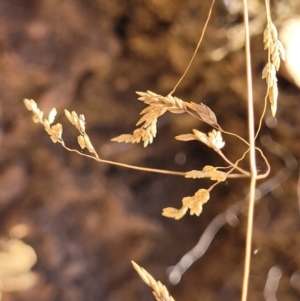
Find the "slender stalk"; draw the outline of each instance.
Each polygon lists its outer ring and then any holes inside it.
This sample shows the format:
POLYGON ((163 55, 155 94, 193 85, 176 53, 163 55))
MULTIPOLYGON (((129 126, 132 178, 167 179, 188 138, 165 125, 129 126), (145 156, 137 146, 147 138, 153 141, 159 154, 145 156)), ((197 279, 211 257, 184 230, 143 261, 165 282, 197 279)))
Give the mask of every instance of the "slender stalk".
POLYGON ((203 29, 199 40, 195 50, 191 59, 186 69, 181 77, 170 93, 167 95, 172 95, 183 79, 188 71, 195 57, 200 46, 207 28, 212 12, 215 1, 216 0, 212 0, 212 1, 208 15, 203 29))
POLYGON ((250 41, 249 22, 248 9, 248 5, 247 0, 243 0, 244 8, 244 13, 245 41, 246 64, 247 72, 247 79, 248 101, 248 123, 249 139, 250 149, 249 153, 250 161, 251 178, 249 195, 248 216, 247 227, 246 244, 245 255, 244 270, 241 301, 246 301, 247 299, 249 283, 250 268, 251 258, 252 234, 253 228, 253 222, 255 199, 255 191, 256 187, 257 173, 255 151, 255 140, 254 117, 254 110, 252 88, 252 77, 251 64, 250 41))
POLYGON ((94 156, 85 154, 75 149, 68 148, 64 143, 63 141, 59 141, 60 144, 67 150, 71 152, 75 152, 80 155, 86 157, 90 158, 98 162, 114 165, 127 168, 129 169, 133 169, 141 171, 158 173, 160 174, 164 174, 182 176, 184 177, 186 173, 184 172, 180 172, 168 170, 155 169, 153 168, 141 167, 133 165, 126 164, 108 160, 102 159, 99 158, 97 153, 95 152, 94 151, 94 156))

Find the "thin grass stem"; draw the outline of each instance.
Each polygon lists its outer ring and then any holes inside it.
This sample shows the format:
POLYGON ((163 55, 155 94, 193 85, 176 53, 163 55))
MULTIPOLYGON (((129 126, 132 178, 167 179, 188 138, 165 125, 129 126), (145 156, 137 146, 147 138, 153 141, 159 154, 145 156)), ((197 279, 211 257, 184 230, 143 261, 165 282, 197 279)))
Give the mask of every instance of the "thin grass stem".
POLYGON ((210 19, 215 1, 216 0, 213 0, 211 4, 211 6, 203 29, 199 40, 197 46, 189 63, 185 71, 170 93, 168 94, 171 95, 172 95, 183 79, 188 71, 197 53, 202 41, 207 27, 210 19))
POLYGON ((248 4, 247 0, 243 0, 244 10, 245 43, 246 66, 247 70, 247 82, 248 104, 248 125, 249 137, 250 151, 249 149, 251 175, 249 196, 247 228, 246 241, 245 253, 244 270, 241 301, 247 301, 249 282, 250 269, 251 257, 252 238, 253 230, 253 223, 255 200, 255 193, 257 177, 256 159, 255 152, 255 140, 254 117, 254 109, 252 87, 252 76, 251 63, 250 40, 249 22, 248 9, 248 4))

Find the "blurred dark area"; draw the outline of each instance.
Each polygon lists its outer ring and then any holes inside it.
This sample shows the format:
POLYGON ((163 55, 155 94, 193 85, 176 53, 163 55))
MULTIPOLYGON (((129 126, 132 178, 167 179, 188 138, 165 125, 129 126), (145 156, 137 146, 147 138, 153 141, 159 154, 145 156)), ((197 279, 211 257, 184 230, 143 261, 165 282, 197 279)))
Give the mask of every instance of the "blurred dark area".
MULTIPOLYGON (((175 141, 174 136, 191 132, 194 127, 204 132, 211 129, 189 116, 165 114, 159 121, 157 138, 147 147, 109 142, 112 137, 133 131, 143 106, 134 92, 150 90, 158 94, 168 95, 184 71, 193 53, 205 22, 211 1, 190 0, 103 1, 99 0, 0 0, 0 233, 2 241, 0 253, 0 289, 3 293, 3 301, 123 301, 154 300, 150 288, 143 283, 130 264, 132 259, 166 285, 175 300, 204 301, 239 300, 244 262, 245 233, 247 217, 244 212, 235 216, 235 222, 226 222, 215 235, 207 251, 186 272, 176 286, 168 281, 167 269, 177 263, 185 253, 194 247, 213 219, 239 202, 244 202, 248 187, 248 179, 231 179, 215 187, 200 217, 186 215, 182 220, 177 221, 161 217, 162 209, 170 206, 179 208, 183 197, 192 195, 200 188, 208 188, 211 183, 206 180, 194 180, 173 176, 153 174, 101 164, 65 150, 58 144, 53 144, 40 124, 34 124, 23 103, 23 98, 33 98, 46 115, 55 106, 58 111, 57 120, 64 125, 63 136, 67 146, 78 149, 75 131, 63 114, 64 108, 85 115, 88 133, 101 158, 141 166, 181 171, 202 169, 205 165, 226 166, 225 162, 210 149, 200 143, 175 141), (22 258, 5 257, 7 245, 12 239, 20 239, 36 253, 37 262, 32 268, 32 283, 26 277, 25 251, 17 252, 22 258)), ((257 143, 269 160, 272 168, 269 178, 259 182, 265 195, 259 198, 255 210, 252 265, 250 277, 249 300, 269 300, 267 280, 271 270, 280 278, 274 288, 278 300, 300 301, 300 230, 298 168, 300 148, 300 91, 286 66, 278 74, 279 96, 277 117, 271 117, 269 103, 257 143)), ((241 0, 225 0, 216 2, 206 34, 192 67, 174 95, 188 101, 206 104, 214 111, 222 128, 247 138, 247 96, 241 0)), ((261 78, 261 72, 267 60, 262 41, 266 18, 263 1, 250 1, 252 62, 256 121, 257 127, 264 105, 266 83, 261 78)), ((291 4, 273 0, 272 14, 279 29, 289 20, 300 13, 298 0, 291 4)), ((224 152, 233 162, 241 157, 247 147, 232 136, 225 136, 224 152)), ((258 168, 262 173, 267 168, 258 154, 258 168)), ((241 166, 248 169, 247 157, 241 166)))

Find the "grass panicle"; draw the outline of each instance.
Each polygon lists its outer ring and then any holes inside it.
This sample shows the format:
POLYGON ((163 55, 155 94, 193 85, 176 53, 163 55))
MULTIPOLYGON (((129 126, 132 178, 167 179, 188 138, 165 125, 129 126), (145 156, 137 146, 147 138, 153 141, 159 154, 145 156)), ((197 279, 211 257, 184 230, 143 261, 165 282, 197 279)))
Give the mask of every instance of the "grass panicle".
MULTIPOLYGON (((207 133, 197 129, 192 129, 190 133, 177 135, 175 139, 185 142, 194 140, 204 144, 221 157, 225 161, 225 166, 217 167, 207 164, 200 170, 192 170, 184 172, 155 169, 106 160, 100 158, 87 133, 85 115, 65 110, 65 116, 78 132, 77 142, 81 150, 70 148, 66 145, 63 136, 63 125, 55 122, 57 112, 54 107, 46 117, 33 99, 24 99, 24 103, 27 109, 32 112, 33 122, 42 124, 53 142, 61 144, 67 150, 92 159, 100 163, 110 164, 142 171, 174 175, 192 179, 208 178, 215 183, 205 188, 201 187, 191 196, 184 197, 181 202, 182 206, 178 209, 172 207, 164 208, 162 214, 163 216, 177 220, 181 219, 188 211, 190 215, 200 216, 204 206, 210 198, 213 188, 230 178, 250 178, 249 205, 244 277, 243 278, 243 287, 241 300, 246 301, 248 293, 251 248, 256 181, 267 176, 270 171, 270 166, 262 151, 255 146, 255 141, 260 129, 265 110, 262 114, 258 131, 254 134, 254 117, 252 87, 250 41, 249 21, 247 1, 244 0, 244 9, 245 43, 247 73, 249 130, 249 140, 224 130, 218 122, 217 117, 213 110, 205 104, 185 101, 173 95, 176 89, 186 74, 194 58, 203 39, 206 28, 210 19, 213 6, 215 1, 213 0, 202 32, 195 51, 183 75, 168 95, 163 96, 151 91, 137 93, 139 101, 143 102, 146 106, 140 113, 141 117, 136 124, 137 128, 130 134, 122 134, 110 140, 121 143, 143 143, 144 148, 153 142, 157 134, 157 120, 166 113, 179 114, 189 114, 191 118, 196 118, 201 127, 201 121, 210 126, 211 130, 207 133), (225 147, 226 135, 232 135, 244 143, 247 150, 234 160, 227 157, 221 150, 225 147), (267 171, 257 175, 256 162, 257 153, 261 156, 267 167, 267 171), (249 153, 250 169, 246 170, 239 166, 240 162, 244 160, 249 153)), ((277 30, 271 19, 269 0, 266 0, 267 22, 263 41, 264 47, 268 52, 268 60, 262 72, 262 77, 267 81, 267 93, 265 99, 265 107, 267 98, 270 99, 272 115, 275 116, 277 108, 278 90, 276 74, 280 66, 280 62, 285 59, 285 52, 282 44, 279 40, 277 30)), ((133 266, 145 283, 153 289, 153 294, 157 301, 174 301, 166 288, 161 282, 157 281, 145 270, 132 261, 133 266)))

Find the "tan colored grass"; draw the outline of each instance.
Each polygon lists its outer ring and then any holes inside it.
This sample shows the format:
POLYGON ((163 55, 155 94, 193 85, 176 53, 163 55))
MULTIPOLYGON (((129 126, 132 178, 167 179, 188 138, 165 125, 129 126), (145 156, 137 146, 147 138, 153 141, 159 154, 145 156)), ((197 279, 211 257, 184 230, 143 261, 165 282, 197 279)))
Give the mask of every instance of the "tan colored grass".
POLYGON ((264 34, 263 43, 264 41, 264 49, 268 51, 268 61, 265 66, 262 72, 262 79, 266 78, 267 88, 267 95, 269 98, 271 106, 271 111, 273 116, 275 116, 277 110, 278 90, 277 79, 276 74, 279 69, 281 60, 285 60, 285 50, 281 42, 278 37, 278 33, 276 27, 272 21, 270 11, 270 5, 269 0, 264 0, 266 1, 267 21, 267 25, 264 34))
MULTIPOLYGON (((210 199, 211 192, 215 186, 229 178, 250 177, 249 209, 248 216, 247 237, 245 261, 245 268, 243 280, 242 301, 246 301, 247 297, 249 278, 253 221, 256 181, 267 176, 270 170, 268 162, 262 151, 255 146, 255 140, 259 131, 255 135, 254 128, 254 114, 253 105, 249 26, 247 0, 243 0, 244 8, 246 40, 247 85, 248 89, 249 141, 244 138, 228 132, 221 127, 213 110, 203 103, 186 102, 172 95, 185 75, 192 62, 202 40, 205 29, 202 33, 196 49, 190 62, 183 75, 173 89, 166 97, 150 91, 144 92, 137 92, 139 100, 143 102, 147 107, 140 112, 141 117, 137 122, 137 127, 132 134, 123 134, 111 139, 116 142, 135 143, 142 142, 145 148, 152 143, 157 134, 157 120, 167 112, 174 114, 187 114, 209 125, 212 129, 207 134, 197 129, 193 129, 187 134, 181 134, 175 137, 178 140, 186 142, 192 140, 198 141, 208 147, 222 158, 227 165, 220 167, 216 167, 209 165, 204 166, 201 170, 196 170, 181 172, 140 167, 112 161, 101 159, 86 132, 86 123, 84 115, 65 110, 65 114, 70 123, 77 129, 78 133, 77 141, 80 148, 89 152, 89 154, 67 147, 63 139, 63 126, 59 123, 53 124, 57 113, 54 107, 46 118, 34 100, 25 99, 24 102, 27 109, 32 112, 34 122, 42 124, 54 143, 59 143, 67 150, 92 159, 100 163, 105 163, 138 170, 175 175, 193 179, 207 178, 216 182, 207 188, 200 188, 191 196, 183 197, 182 206, 178 209, 171 207, 163 209, 163 216, 179 220, 188 212, 192 215, 200 215, 203 209, 203 205, 210 199), (248 149, 233 162, 221 151, 225 145, 223 135, 231 135, 236 137, 244 143, 248 149), (256 167, 256 156, 258 152, 261 156, 268 168, 264 174, 258 175, 256 167), (245 170, 238 166, 248 153, 250 158, 250 170, 245 170), (227 170, 227 172, 220 171, 222 169, 227 170)), ((266 80, 268 87, 266 97, 270 99, 272 115, 275 116, 277 108, 278 90, 276 73, 280 66, 280 61, 285 59, 284 48, 278 38, 277 30, 271 19, 269 1, 266 0, 267 18, 267 25, 264 35, 264 47, 268 52, 268 61, 261 74, 266 80)), ((145 283, 153 289, 153 294, 157 301, 174 301, 166 288, 161 282, 157 281, 145 270, 133 262, 134 267, 145 283)), ((205 26, 206 29, 214 2, 213 0, 205 26)), ((260 120, 261 125, 265 109, 260 120)))
POLYGON ((159 301, 175 301, 174 299, 169 293, 166 287, 160 281, 156 281, 145 269, 141 267, 133 261, 132 260, 132 264, 134 268, 138 273, 142 279, 147 285, 153 289, 153 294, 156 300, 159 301))

